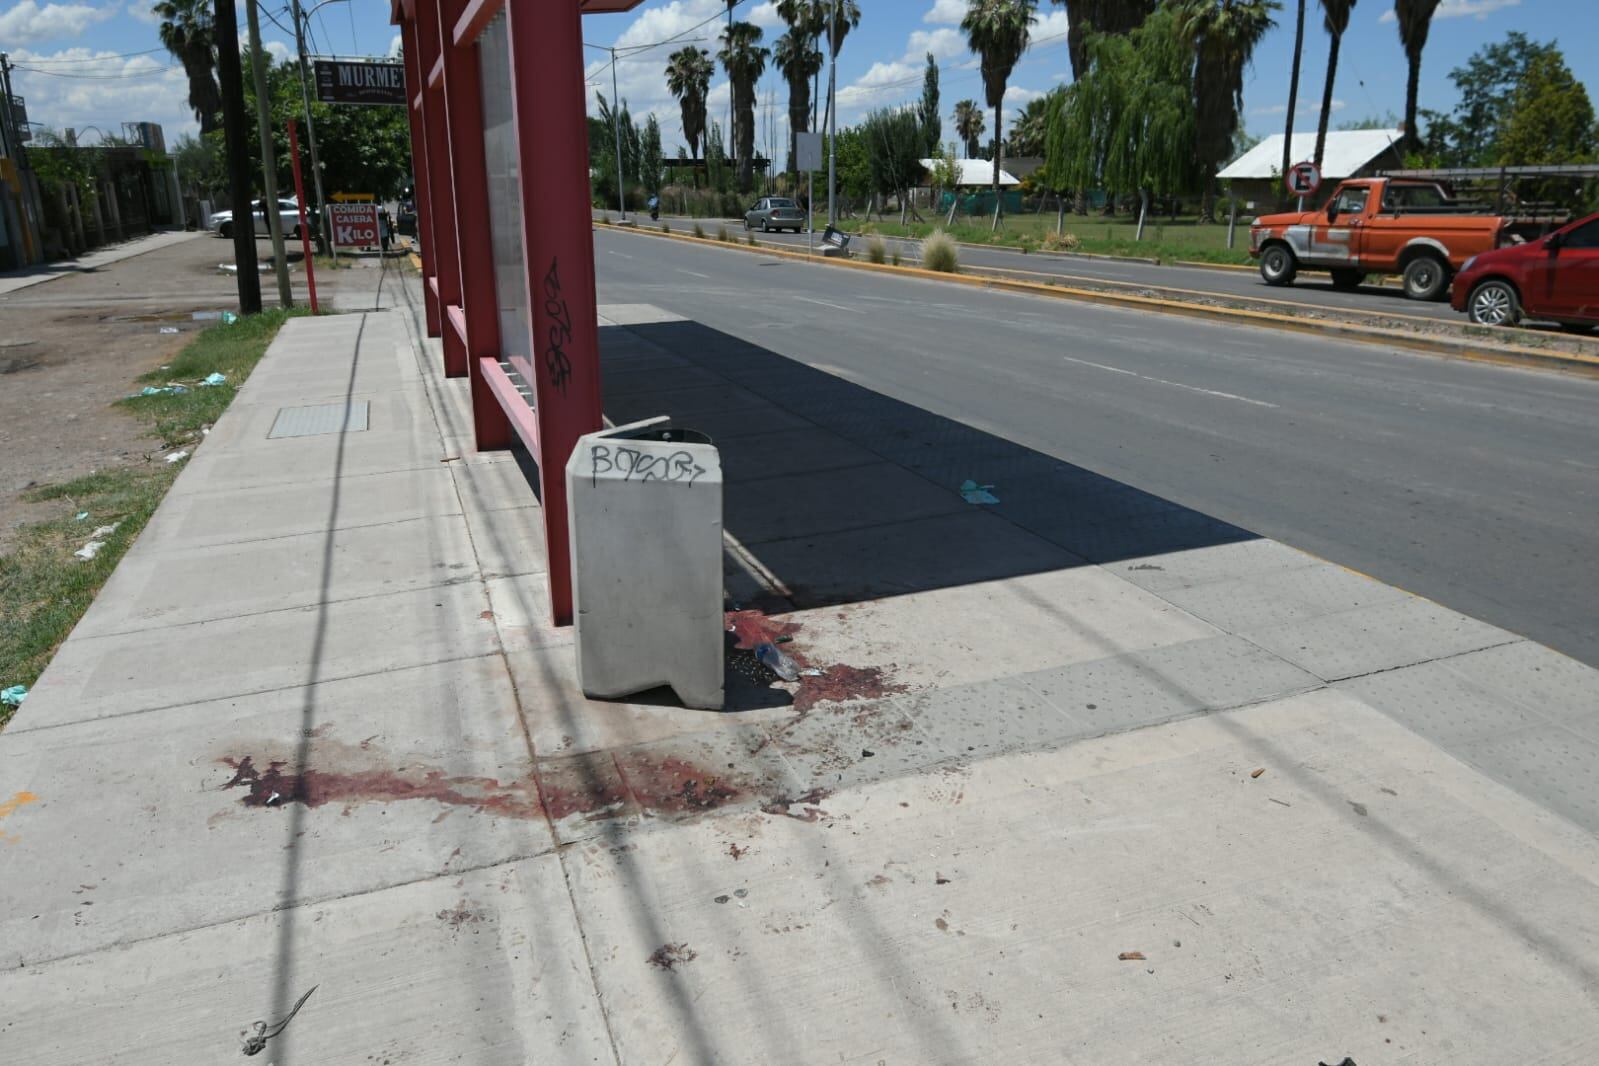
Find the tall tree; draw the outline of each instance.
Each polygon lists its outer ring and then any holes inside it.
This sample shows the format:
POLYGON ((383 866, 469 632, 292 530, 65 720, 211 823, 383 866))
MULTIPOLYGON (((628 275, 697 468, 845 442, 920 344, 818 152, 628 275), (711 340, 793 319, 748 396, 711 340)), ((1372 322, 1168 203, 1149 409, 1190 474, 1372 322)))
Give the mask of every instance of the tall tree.
POLYGON ((1585 87, 1575 78, 1558 51, 1552 51, 1533 60, 1515 93, 1500 138, 1500 164, 1505 165, 1555 165, 1590 161, 1599 145, 1599 133, 1595 127, 1595 112, 1585 87))
POLYGON ((721 36, 722 46, 718 56, 729 78, 733 109, 733 141, 739 192, 748 192, 752 188, 755 139, 756 86, 771 55, 770 50, 760 45, 763 34, 759 27, 747 22, 733 22, 721 36))
POLYGON ((1422 143, 1417 126, 1417 103, 1422 55, 1429 35, 1431 20, 1441 0, 1395 0, 1395 12, 1400 39, 1407 58, 1408 70, 1405 116, 1406 146, 1412 150, 1420 149, 1422 143))
POLYGON ((961 23, 971 50, 979 56, 987 103, 993 109, 995 122, 994 133, 993 187, 995 207, 992 229, 997 230, 1003 215, 1003 205, 1000 197, 999 176, 1003 164, 1002 105, 1010 74, 1026 49, 1036 17, 1036 0, 969 0, 968 10, 961 23))
POLYGON ((1159 0, 1053 0, 1054 4, 1065 7, 1068 18, 1068 53, 1074 80, 1087 69, 1086 38, 1091 33, 1123 35, 1138 27, 1156 8, 1159 0))
POLYGON ((788 85, 788 113, 790 130, 787 169, 797 178, 794 147, 795 135, 808 131, 811 108, 812 79, 818 74, 822 66, 822 54, 817 42, 817 36, 804 27, 791 24, 788 30, 776 41, 772 59, 788 85))
POLYGON ((986 121, 983 109, 975 100, 965 99, 956 104, 953 115, 956 135, 960 139, 963 150, 967 158, 974 158, 978 155, 981 138, 986 128, 986 121))
POLYGON ((1465 167, 1491 166, 1500 160, 1499 137, 1518 87, 1525 79, 1532 64, 1539 56, 1558 51, 1554 43, 1537 43, 1518 31, 1510 31, 1504 41, 1483 47, 1448 75, 1459 93, 1459 101, 1450 115, 1422 112, 1427 117, 1426 153, 1435 165, 1465 167))
POLYGON ((1291 65, 1291 73, 1285 123, 1285 133, 1281 161, 1281 173, 1285 175, 1296 161, 1292 158, 1292 145, 1303 48, 1306 7, 1306 0, 1297 0, 1297 10, 1296 33, 1291 65))
POLYGON ((161 20, 158 31, 162 45, 183 65, 188 82, 188 102, 200 127, 201 135, 220 129, 221 95, 217 80, 213 38, 213 20, 209 0, 161 0, 151 9, 161 20))
POLYGON ((1333 101, 1334 88, 1342 37, 1347 30, 1352 10, 1358 0, 1320 0, 1324 13, 1324 26, 1330 38, 1329 54, 1313 160, 1318 168, 1322 165, 1326 137, 1333 101))
POLYGON ((922 94, 918 109, 925 148, 928 155, 934 155, 939 151, 942 141, 942 119, 940 108, 939 68, 932 53, 928 52, 926 56, 926 66, 922 94))
POLYGON ((1181 31, 1192 41, 1197 59, 1193 87, 1197 121, 1196 157, 1204 172, 1201 221, 1214 221, 1215 174, 1228 157, 1239 124, 1244 74, 1256 47, 1273 24, 1272 13, 1281 8, 1277 0, 1180 0, 1177 9, 1181 31))
POLYGON ((918 107, 904 107, 871 113, 859 128, 867 145, 871 191, 879 197, 897 196, 900 202, 902 223, 909 204, 908 190, 918 182, 922 171, 920 160, 926 152, 918 107))
POLYGON ((1020 157, 1042 157, 1045 153, 1045 144, 1047 137, 1048 116, 1053 106, 1053 98, 1062 90, 1056 89, 1050 93, 1029 101, 1026 106, 1018 111, 1011 125, 1011 131, 1007 139, 1007 151, 1009 155, 1020 157))
POLYGON ((644 185, 651 194, 658 194, 660 189, 663 161, 661 134, 659 123, 653 111, 648 116, 641 140, 641 165, 644 185))
MULTIPOLYGON (((821 0, 776 0, 776 12, 788 27, 810 38, 813 47, 819 47, 820 38, 825 28, 825 17, 821 0)), ((811 87, 807 95, 809 106, 805 129, 815 126, 817 105, 820 95, 819 77, 822 66, 819 62, 811 77, 811 87)))
POLYGON ((666 70, 668 89, 679 102, 684 136, 688 143, 689 155, 698 159, 706 130, 707 113, 706 102, 714 69, 709 52, 690 45, 671 55, 666 70))

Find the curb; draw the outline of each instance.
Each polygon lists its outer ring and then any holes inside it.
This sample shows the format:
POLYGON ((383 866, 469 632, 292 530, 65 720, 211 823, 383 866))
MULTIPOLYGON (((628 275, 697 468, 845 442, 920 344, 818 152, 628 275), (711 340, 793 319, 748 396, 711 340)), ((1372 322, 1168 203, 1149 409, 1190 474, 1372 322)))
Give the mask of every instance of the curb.
POLYGON ((1397 330, 1322 320, 1309 322, 1277 313, 1207 306, 1177 301, 975 275, 941 273, 914 267, 867 263, 849 259, 826 259, 771 246, 719 241, 644 229, 606 228, 620 232, 798 260, 993 290, 1059 298, 1139 310, 1151 310, 1198 319, 1341 338, 1354 341, 1500 365, 1527 366, 1599 376, 1599 356, 1546 352, 1515 346, 1482 347, 1464 339, 1429 337, 1397 330))

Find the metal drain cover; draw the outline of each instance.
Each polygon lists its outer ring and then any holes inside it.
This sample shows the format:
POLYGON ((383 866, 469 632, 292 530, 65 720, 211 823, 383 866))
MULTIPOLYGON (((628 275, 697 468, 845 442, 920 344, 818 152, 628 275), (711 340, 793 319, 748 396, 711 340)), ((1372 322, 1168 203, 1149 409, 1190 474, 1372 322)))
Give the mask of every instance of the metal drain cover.
POLYGON ((345 432, 364 431, 368 429, 368 404, 365 400, 356 402, 315 405, 280 409, 268 438, 300 437, 345 432))

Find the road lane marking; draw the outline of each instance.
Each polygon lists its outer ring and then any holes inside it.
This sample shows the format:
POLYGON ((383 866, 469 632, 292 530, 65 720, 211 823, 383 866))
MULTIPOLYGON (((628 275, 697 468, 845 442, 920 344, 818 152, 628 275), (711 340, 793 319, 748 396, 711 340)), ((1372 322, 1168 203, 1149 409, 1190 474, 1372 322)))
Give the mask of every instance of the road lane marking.
POLYGON ((1209 389, 1149 376, 1121 368, 1096 363, 1063 355, 1064 360, 1070 362, 1124 375, 1133 376, 1146 381, 1164 384, 1194 392, 1238 401, 1253 405, 1276 409, 1279 405, 1222 391, 1209 389))
POLYGON ((608 254, 615 255, 627 259, 634 259, 634 256, 608 249, 606 250, 608 254))
POLYGON ((801 296, 793 296, 792 298, 799 301, 815 304, 837 310, 860 314, 865 313, 861 309, 849 307, 821 300, 814 299, 801 296))
POLYGON ((711 275, 706 274, 680 267, 679 266, 679 271, 699 278, 710 280, 711 275))

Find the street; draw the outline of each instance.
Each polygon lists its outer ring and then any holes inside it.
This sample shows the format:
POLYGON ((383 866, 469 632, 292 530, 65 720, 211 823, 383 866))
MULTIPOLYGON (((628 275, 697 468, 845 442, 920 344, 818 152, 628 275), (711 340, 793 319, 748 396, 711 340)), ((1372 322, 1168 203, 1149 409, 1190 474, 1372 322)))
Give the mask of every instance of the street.
POLYGON ((1599 466, 1599 382, 1541 371, 1498 368, 1366 346, 876 275, 599 230, 594 234, 601 302, 654 304, 877 391, 961 421, 1310 552, 1556 648, 1589 664, 1599 664, 1596 471, 1599 466))
MULTIPOLYGON (((1447 304, 1408 300, 1398 287, 1367 284, 1354 293, 1335 290, 1328 274, 1308 270, 1294 285, 1278 288, 1266 285, 1254 268, 1207 267, 1145 263, 1129 260, 1035 252, 1024 254, 1014 250, 963 245, 958 254, 966 267, 1047 275, 1066 283, 1109 284, 1131 288, 1155 287, 1211 296, 1277 301, 1291 306, 1366 311, 1391 316, 1415 317, 1431 321, 1464 322, 1466 317, 1453 311, 1447 304)), ((807 235, 785 232, 755 233, 758 240, 805 249, 807 235)), ((919 256, 920 241, 883 237, 886 248, 910 259, 919 256)), ((663 218, 676 232, 690 232, 696 219, 663 218)), ((1240 225, 1237 236, 1240 248, 1248 248, 1248 226, 1240 225)), ((867 238, 853 237, 851 249, 862 256, 867 238)), ((711 234, 723 223, 716 220, 697 220, 711 234)), ((736 221, 725 223, 742 239, 744 232, 742 225, 736 221)), ((815 243, 819 247, 824 221, 818 221, 815 243)), ((641 226, 653 226, 646 217, 640 217, 641 226)))

